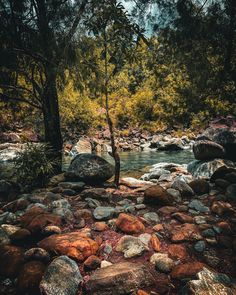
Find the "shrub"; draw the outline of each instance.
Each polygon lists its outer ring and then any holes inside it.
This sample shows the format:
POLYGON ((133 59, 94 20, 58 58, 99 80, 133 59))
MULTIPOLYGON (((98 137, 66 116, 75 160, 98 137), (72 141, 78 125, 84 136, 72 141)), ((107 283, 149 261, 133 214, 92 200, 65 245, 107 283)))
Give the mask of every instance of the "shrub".
POLYGON ((41 187, 45 185, 50 177, 52 176, 55 168, 59 161, 50 157, 53 153, 52 148, 47 144, 36 144, 28 143, 25 149, 17 153, 17 155, 14 161, 15 170, 15 174, 18 182, 21 186, 23 191, 27 191, 33 188, 37 187, 41 187))

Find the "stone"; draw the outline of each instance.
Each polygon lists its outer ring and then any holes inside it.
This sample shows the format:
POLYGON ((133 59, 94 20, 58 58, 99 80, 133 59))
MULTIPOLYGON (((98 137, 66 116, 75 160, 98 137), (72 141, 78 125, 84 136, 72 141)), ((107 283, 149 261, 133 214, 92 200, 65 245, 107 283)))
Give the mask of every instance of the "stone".
POLYGON ((189 203, 188 207, 197 211, 201 213, 206 213, 210 211, 208 207, 204 205, 201 201, 197 200, 193 200, 189 203))
POLYGON ((143 224, 137 217, 123 213, 121 213, 117 219, 116 222, 116 227, 123 232, 129 234, 134 234, 143 232, 145 230, 145 226, 143 224))
POLYGON ((151 236, 151 245, 154 251, 159 252, 161 248, 161 243, 158 237, 154 234, 151 236))
POLYGON ((215 185, 220 188, 222 189, 226 189, 230 184, 231 183, 223 179, 216 179, 215 181, 215 185))
POLYGON ((46 267, 42 262, 36 261, 31 261, 29 262, 28 262, 22 267, 18 277, 17 283, 17 287, 20 293, 23 294, 40 294, 39 287, 40 282, 45 271, 46 267))
POLYGON ((178 190, 181 194, 181 196, 186 197, 192 196, 194 195, 194 191, 192 189, 182 178, 178 177, 174 180, 174 181, 171 186, 171 188, 178 190))
POLYGON ((9 236, 10 236, 16 232, 21 228, 18 226, 7 224, 2 224, 0 228, 1 229, 9 236))
POLYGON ((131 177, 124 177, 126 178, 121 178, 120 180, 120 184, 124 185, 130 188, 141 188, 146 187, 152 185, 153 185, 153 183, 149 181, 141 180, 131 177))
POLYGON ((98 257, 94 255, 92 255, 88 257, 84 262, 84 269, 90 271, 90 270, 94 270, 98 268, 99 266, 100 268, 101 263, 101 259, 98 257))
POLYGON ((174 279, 180 279, 178 280, 195 277, 197 273, 203 269, 204 265, 203 263, 199 262, 190 262, 192 263, 188 263, 177 265, 172 269, 171 273, 171 277, 174 279))
POLYGON ((176 202, 180 202, 181 200, 181 195, 179 191, 175 189, 171 188, 169 188, 166 190, 168 194, 172 196, 176 202))
POLYGON ((166 174, 170 174, 170 171, 167 170, 162 168, 158 168, 153 171, 149 173, 147 173, 141 176, 143 177, 139 178, 142 180, 148 181, 152 179, 158 179, 161 175, 166 174))
POLYGON ((201 195, 209 193, 210 188, 209 184, 206 180, 202 179, 196 179, 187 184, 193 189, 193 190, 196 194, 201 195))
POLYGON ((183 260, 187 260, 189 256, 187 250, 185 246, 180 244, 170 244, 168 248, 168 252, 171 257, 179 259, 185 261, 183 260))
POLYGON ((66 256, 61 256, 52 261, 52 262, 48 267, 44 275, 40 284, 40 289, 43 294, 48 295, 76 295, 78 291, 79 285, 83 280, 76 262, 72 260, 66 256))
POLYGON ((168 205, 172 204, 173 200, 173 197, 168 194, 165 189, 164 189, 159 185, 154 185, 156 186, 152 186, 146 189, 144 193, 144 203, 154 205, 160 205, 160 206, 164 205, 168 205))
POLYGON ((206 162, 204 161, 195 160, 189 163, 187 167, 188 172, 189 172, 196 178, 208 178, 210 179, 219 168, 224 167, 228 168, 232 168, 236 166, 234 162, 224 159, 215 159, 206 162))
POLYGON ((190 215, 180 212, 176 212, 178 213, 174 213, 173 212, 172 217, 178 220, 179 222, 184 223, 193 223, 193 219, 190 215))
POLYGON ((11 241, 14 243, 21 243, 27 241, 31 238, 31 232, 29 230, 25 229, 19 229, 19 230, 15 232, 15 233, 10 236, 11 241))
POLYGON ((48 225, 50 226, 46 226, 43 230, 43 233, 47 235, 58 234, 62 233, 61 232, 61 231, 60 227, 52 225, 48 225))
POLYGON ((194 143, 193 148, 193 152, 196 160, 209 160, 217 158, 224 158, 225 154, 225 152, 224 148, 220 145, 214 142, 206 140, 198 140, 194 143))
POLYGON ((77 192, 79 192, 84 188, 85 184, 84 182, 61 182, 57 185, 60 187, 64 189, 71 189, 77 192))
POLYGON ((166 273, 170 272, 172 268, 173 268, 175 264, 173 260, 167 256, 169 255, 167 254, 160 253, 156 253, 152 255, 150 259, 150 262, 155 264, 156 268, 160 271, 166 273))
POLYGON ((92 219, 92 214, 90 210, 88 209, 79 209, 74 212, 74 216, 76 219, 80 219, 82 218, 86 220, 92 219))
POLYGON ((204 267, 201 271, 196 274, 197 279, 189 281, 185 287, 184 286, 183 294, 192 295, 196 295, 200 294, 205 295, 217 295, 215 294, 224 295, 232 295, 236 294, 236 283, 231 280, 231 278, 224 274, 214 272, 204 267))
POLYGON ((126 235, 122 237, 121 237, 116 246, 116 251, 124 253, 124 257, 127 258, 135 257, 136 256, 140 256, 145 250, 149 250, 149 249, 138 237, 128 236, 130 235, 126 235))
POLYGON ((194 218, 194 222, 199 225, 201 224, 205 224, 206 222, 206 218, 203 216, 195 216, 194 218))
POLYGON ((236 170, 235 170, 231 172, 226 174, 225 176, 225 180, 230 182, 231 183, 236 183, 236 170))
POLYGON ((214 230, 210 228, 208 229, 206 229, 201 232, 202 236, 207 238, 211 237, 215 237, 216 234, 214 230))
POLYGON ((197 252, 203 252, 205 250, 206 246, 205 242, 203 241, 199 241, 195 243, 194 248, 197 252))
POLYGON ((98 207, 93 211, 93 215, 96 220, 106 220, 110 219, 114 216, 115 212, 115 208, 111 207, 105 207, 99 206, 101 207, 98 207))
POLYGON ((236 184, 231 184, 231 185, 227 187, 226 194, 227 198, 231 200, 236 200, 236 184))
POLYGON ((97 270, 91 275, 89 279, 86 283, 86 294, 99 295, 106 295, 108 294, 113 295, 117 295, 128 294, 133 292, 137 292, 140 287, 144 288, 153 285, 155 281, 155 277, 144 263, 138 263, 122 262, 103 268, 97 270))
POLYGON ((25 214, 21 216, 21 223, 22 227, 23 227, 34 233, 37 232, 42 231, 45 227, 49 225, 53 225, 60 226, 62 222, 60 216, 53 214, 49 213, 45 213, 43 209, 35 207, 30 208, 32 209, 27 210, 25 214))
POLYGON ((93 229, 96 231, 102 232, 103 231, 107 230, 108 228, 107 224, 104 222, 95 222, 93 229))
POLYGON ((20 269, 24 262, 24 256, 23 258, 24 251, 22 248, 10 245, 1 246, 0 251, 1 262, 0 265, 0 275, 7 277, 16 277, 20 270, 20 269))
POLYGON ((111 262, 104 260, 102 260, 101 263, 101 268, 103 268, 113 265, 111 262))
POLYGON ((165 230, 164 229, 164 228, 162 224, 155 224, 157 225, 153 226, 153 230, 158 232, 159 231, 165 230))
POLYGON ((50 261, 50 257, 49 253, 45 250, 41 248, 32 248, 28 250, 24 253, 24 258, 26 261, 33 260, 42 261, 40 262, 48 263, 50 261))
POLYGON ((213 203, 211 207, 211 211, 214 213, 215 213, 220 216, 233 212, 233 208, 232 208, 231 204, 223 201, 217 201, 213 202, 213 203))
POLYGON ((151 224, 155 223, 153 224, 155 224, 159 222, 160 220, 158 214, 155 212, 147 212, 149 213, 145 213, 143 216, 144 219, 151 224))
POLYGON ((111 194, 108 192, 103 188, 89 188, 91 189, 86 189, 81 192, 80 195, 82 199, 91 198, 91 199, 100 200, 109 200, 111 198, 111 194))
POLYGON ((61 255, 66 255, 78 261, 83 261, 88 257, 91 255, 96 254, 97 251, 99 247, 97 243, 93 240, 89 238, 84 234, 81 232, 71 232, 69 233, 54 235, 44 239, 38 243, 39 247, 44 249, 50 252, 57 253, 61 255))
POLYGON ((193 224, 189 224, 187 223, 180 226, 175 226, 171 233, 171 239, 173 242, 190 241, 199 240, 201 237, 199 233, 198 228, 193 224))
POLYGON ((1 228, 0 229, 0 246, 5 245, 7 245, 11 243, 11 242, 6 232, 1 228))
POLYGON ((111 178, 114 174, 114 167, 104 159, 94 154, 90 154, 84 153, 86 154, 80 154, 75 157, 72 161, 69 167, 67 172, 65 174, 66 179, 72 180, 76 180, 82 181, 86 183, 92 184, 97 183, 102 183, 111 178))

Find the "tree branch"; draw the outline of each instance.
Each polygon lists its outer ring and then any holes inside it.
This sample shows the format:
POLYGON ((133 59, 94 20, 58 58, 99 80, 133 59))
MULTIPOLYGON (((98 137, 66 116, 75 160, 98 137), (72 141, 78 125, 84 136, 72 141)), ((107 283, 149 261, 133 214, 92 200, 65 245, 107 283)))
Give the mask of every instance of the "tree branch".
POLYGON ((27 99, 19 97, 12 97, 5 94, 0 93, 0 100, 5 101, 3 102, 8 102, 10 100, 19 102, 23 102, 29 104, 31 106, 40 110, 42 109, 41 106, 38 105, 32 102, 27 99))

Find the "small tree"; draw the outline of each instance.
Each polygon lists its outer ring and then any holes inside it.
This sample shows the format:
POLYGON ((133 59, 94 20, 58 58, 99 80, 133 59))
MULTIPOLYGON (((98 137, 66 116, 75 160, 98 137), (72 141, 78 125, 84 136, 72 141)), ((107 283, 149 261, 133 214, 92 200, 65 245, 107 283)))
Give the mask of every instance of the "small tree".
POLYGON ((101 46, 100 57, 101 62, 103 65, 101 69, 101 74, 103 77, 103 88, 102 93, 105 99, 106 117, 110 133, 112 153, 115 163, 115 183, 117 187, 119 185, 120 171, 120 159, 115 139, 114 125, 110 113, 110 99, 109 95, 111 91, 111 81, 120 71, 132 53, 132 49, 135 44, 134 36, 138 33, 141 34, 138 27, 130 22, 129 16, 122 5, 115 0, 104 0, 96 4, 87 23, 90 30, 96 37, 101 46))

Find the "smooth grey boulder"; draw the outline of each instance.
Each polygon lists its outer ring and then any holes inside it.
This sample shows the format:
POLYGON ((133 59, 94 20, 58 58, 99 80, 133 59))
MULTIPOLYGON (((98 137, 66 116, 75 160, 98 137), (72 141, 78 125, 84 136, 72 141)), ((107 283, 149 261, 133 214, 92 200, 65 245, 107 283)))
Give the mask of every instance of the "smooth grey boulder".
POLYGON ((111 178, 114 174, 114 167, 104 159, 98 156, 93 154, 89 154, 85 153, 86 154, 80 154, 75 157, 72 161, 67 172, 65 174, 65 178, 69 180, 80 181, 91 184, 97 184, 102 183, 111 178))
POLYGON ((80 272, 78 267, 75 261, 66 256, 61 256, 52 261, 52 263, 48 267, 40 283, 40 289, 42 294, 49 295, 76 295, 78 291, 79 284, 81 283, 83 279, 80 272))

